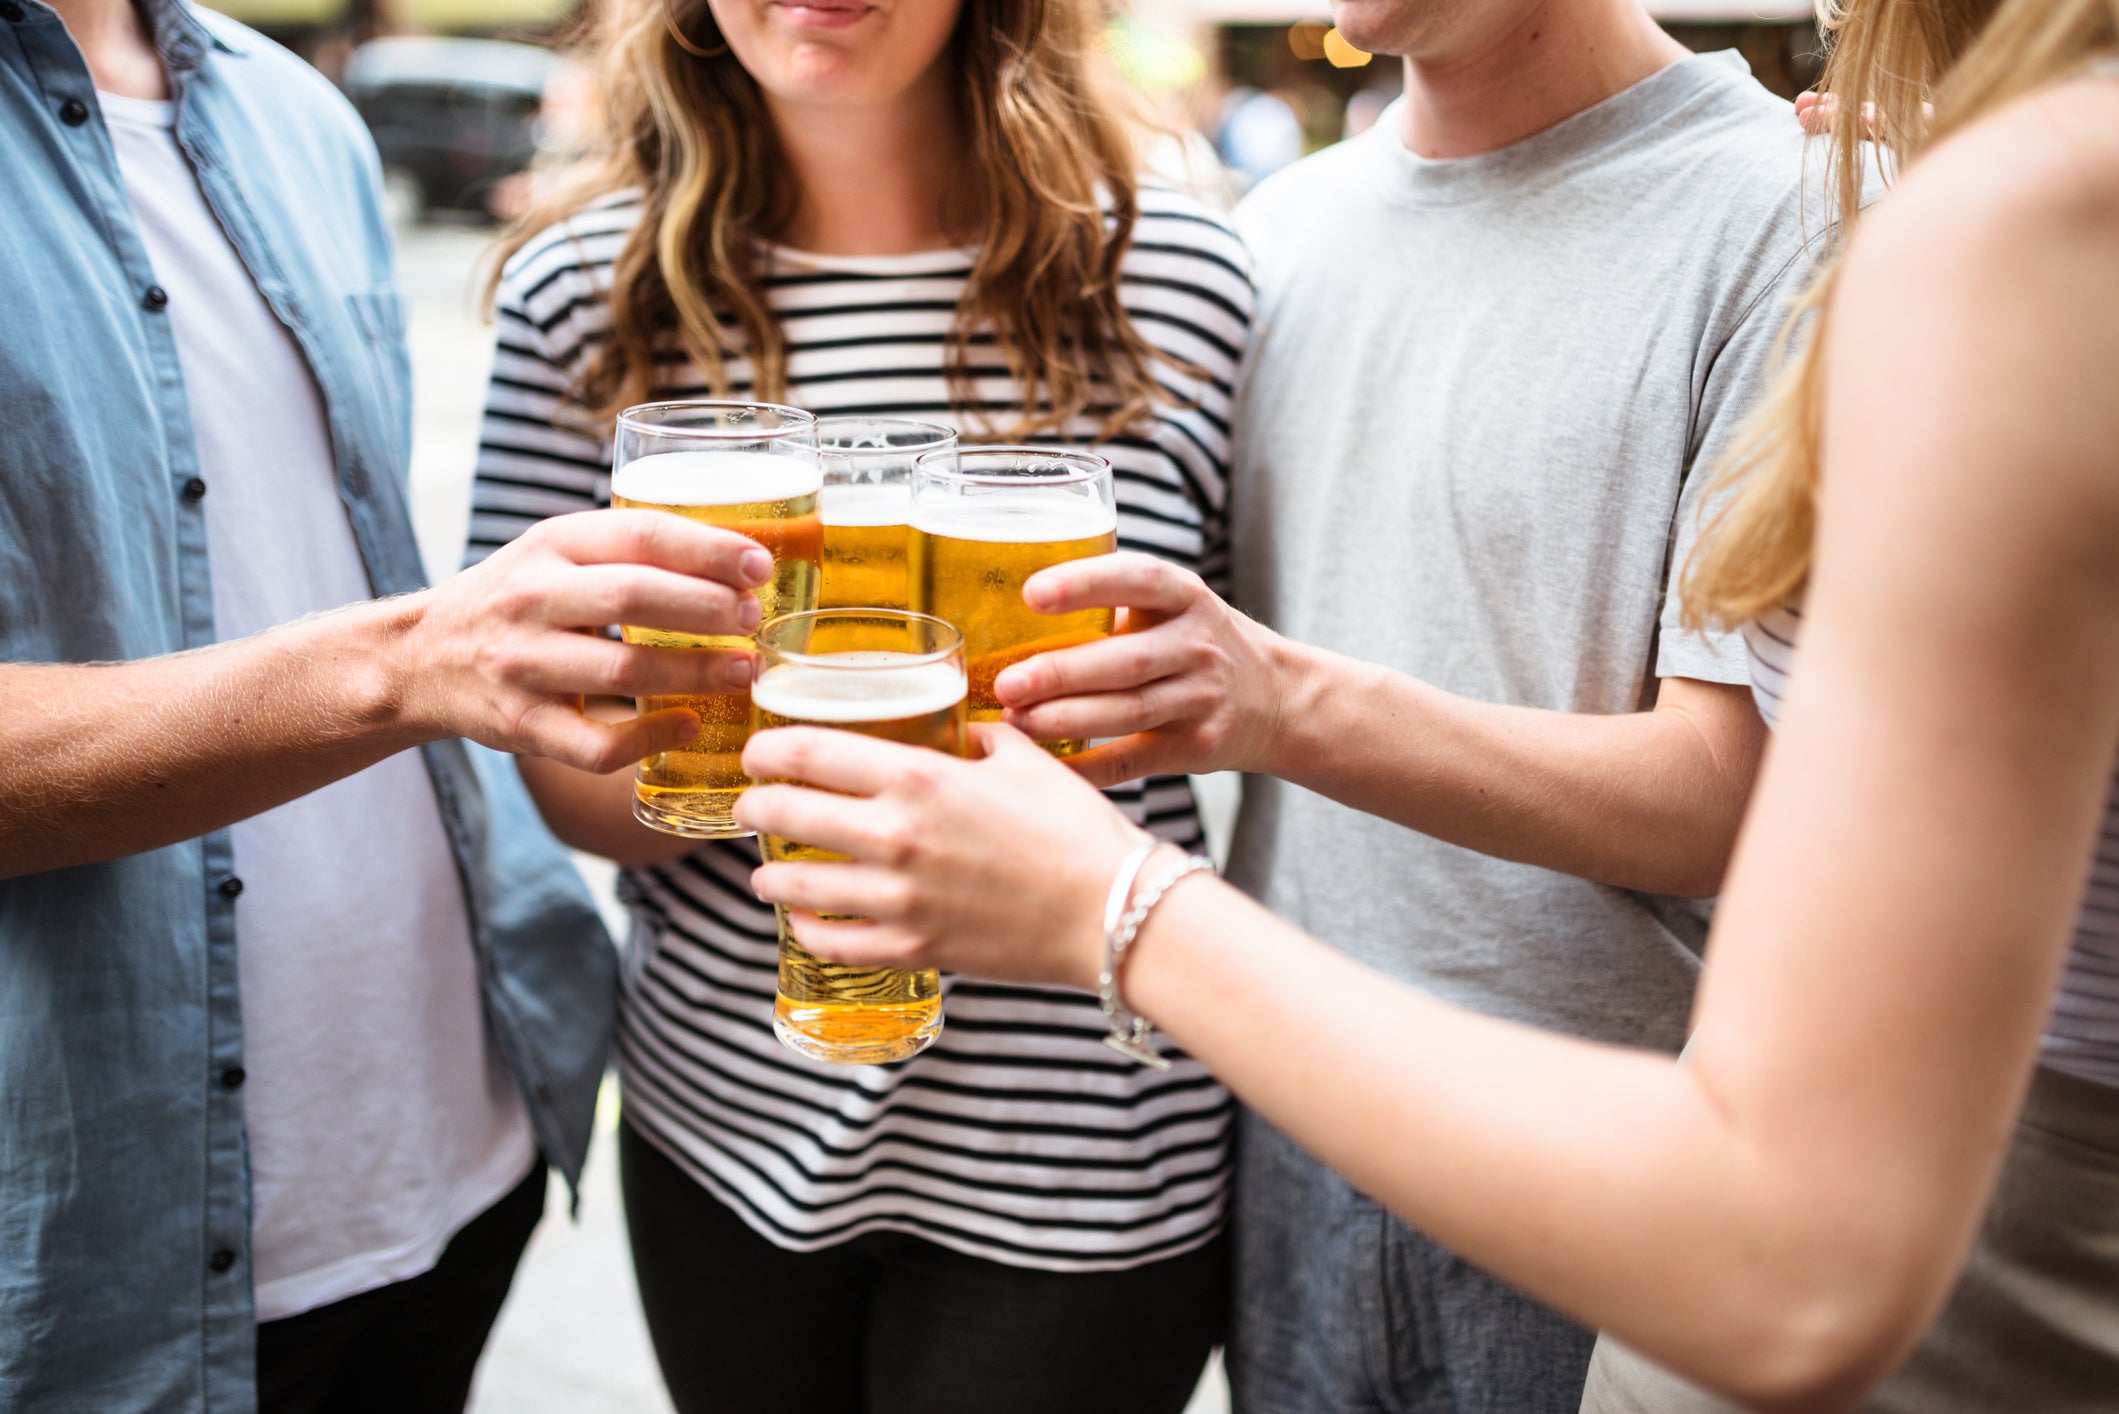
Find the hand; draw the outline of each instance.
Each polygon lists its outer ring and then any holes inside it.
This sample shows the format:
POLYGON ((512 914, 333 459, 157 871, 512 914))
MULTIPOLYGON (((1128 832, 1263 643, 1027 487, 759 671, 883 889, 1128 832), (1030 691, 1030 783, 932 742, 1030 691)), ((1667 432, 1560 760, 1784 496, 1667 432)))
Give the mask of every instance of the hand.
POLYGON ((1196 574, 1151 556, 1127 552, 1064 563, 1034 574, 1025 585, 1024 601, 1037 612, 1059 614, 1097 606, 1121 609, 1118 631, 1111 638, 1035 656, 1000 673, 994 690, 1007 710, 1004 720, 1037 740, 1117 738, 1071 759, 1070 764, 1091 782, 1107 786, 1153 774, 1270 769, 1284 699, 1279 680, 1282 640, 1217 597, 1196 574))
POLYGON ((985 723, 972 728, 982 759, 968 760, 846 732, 804 727, 761 732, 752 737, 743 756, 746 772, 759 782, 738 799, 735 816, 746 828, 841 853, 847 862, 768 862, 752 875, 759 898, 791 908, 796 939, 825 959, 849 965, 947 969, 1004 980, 1094 988, 1102 960, 1101 914, 1114 874, 1128 852, 1148 837, 1063 765, 1009 726, 985 723), (823 921, 817 914, 847 915, 863 921, 823 921))
POLYGON ((603 774, 694 738, 700 727, 695 713, 672 709, 611 723, 583 717, 583 696, 707 695, 741 690, 751 681, 748 655, 625 644, 602 636, 600 630, 615 623, 707 636, 747 634, 759 623, 760 608, 751 590, 771 576, 771 556, 749 538, 659 511, 627 509, 570 514, 541 522, 480 564, 420 596, 401 659, 403 713, 436 735, 462 736, 502 750, 541 755, 603 774))
MULTIPOLYGON (((1818 93, 1813 90, 1800 93, 1794 101, 1795 114, 1804 131, 1813 135, 1829 134, 1835 131, 1838 102, 1836 95, 1818 93)), ((1863 137, 1871 142, 1883 140, 1885 127, 1880 110, 1871 102, 1862 104, 1863 137)), ((1922 103, 1922 113, 1925 121, 1932 123, 1935 111, 1931 104, 1922 103)))

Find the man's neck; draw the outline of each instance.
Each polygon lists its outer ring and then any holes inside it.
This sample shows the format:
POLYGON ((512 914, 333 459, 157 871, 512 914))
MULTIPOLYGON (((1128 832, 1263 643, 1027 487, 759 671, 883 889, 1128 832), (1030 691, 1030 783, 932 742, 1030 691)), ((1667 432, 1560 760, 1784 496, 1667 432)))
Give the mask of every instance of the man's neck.
POLYGON ((103 93, 148 100, 162 100, 170 96, 164 71, 144 17, 130 0, 50 0, 82 54, 97 89, 103 93))
POLYGON ((951 230, 951 215, 968 209, 963 183, 963 137, 943 75, 938 71, 932 81, 888 106, 852 117, 842 110, 818 111, 774 103, 773 114, 782 149, 793 169, 801 200, 783 239, 799 249, 826 254, 866 256, 896 255, 943 248, 962 239, 964 232, 951 230))
POLYGON ((1529 137, 1626 89, 1686 56, 1688 51, 1660 29, 1635 0, 1542 0, 1524 7, 1496 6, 1501 13, 1486 29, 1455 35, 1435 52, 1407 56, 1403 142, 1413 154, 1432 159, 1459 158, 1492 151, 1529 137))

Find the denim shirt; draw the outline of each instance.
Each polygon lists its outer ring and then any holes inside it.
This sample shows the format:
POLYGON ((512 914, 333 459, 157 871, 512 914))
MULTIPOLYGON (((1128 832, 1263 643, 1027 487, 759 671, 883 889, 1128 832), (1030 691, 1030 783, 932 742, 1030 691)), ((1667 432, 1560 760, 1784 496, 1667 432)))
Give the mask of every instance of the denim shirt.
MULTIPOLYGON (((255 1406, 248 1187, 232 848, 227 831, 130 857, 0 881, 0 1410, 247 1411, 255 1406)), ((176 345, 85 66, 56 13, 36 0, 0 0, 0 662, 131 660, 215 643, 203 495, 176 345)), ((234 247, 309 361, 327 409, 342 497, 376 594, 414 591, 424 583, 407 506, 410 374, 371 142, 350 108, 320 76, 266 39, 176 0, 148 5, 177 104, 177 138, 234 247)), ((450 740, 423 750, 467 898, 489 1033, 519 1083, 543 1154, 574 1179, 585 1149, 615 1007, 616 961, 592 903, 504 757, 450 740)), ((415 1086, 420 1075, 383 1073, 375 1084, 415 1086)))

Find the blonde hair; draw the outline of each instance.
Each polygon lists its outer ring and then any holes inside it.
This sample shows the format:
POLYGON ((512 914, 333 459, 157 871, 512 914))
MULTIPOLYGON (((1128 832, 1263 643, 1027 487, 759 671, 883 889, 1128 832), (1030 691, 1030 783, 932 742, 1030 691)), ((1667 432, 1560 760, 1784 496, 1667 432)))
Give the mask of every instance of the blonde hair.
POLYGON ((1838 105, 1826 171, 1836 219, 1821 271, 1798 301, 1783 334, 1784 364, 1716 478, 1714 493, 1728 495, 1687 564, 1681 589, 1687 625, 1740 624, 1790 600, 1806 583, 1811 569, 1824 387, 1822 354, 1840 250, 1856 222, 1863 192, 1865 142, 1873 130, 1887 181, 1923 148, 2019 97, 2077 72, 2097 56, 2119 51, 2119 0, 1820 0, 1820 22, 1832 45, 1820 89, 1838 105))
MULTIPOLYGON (((1137 218, 1136 155, 1129 118, 1103 65, 1099 0, 964 0, 948 59, 972 165, 966 237, 978 250, 952 325, 945 365, 952 402, 973 405, 970 347, 981 336, 992 338, 1023 394, 1010 437, 1063 428, 1084 413, 1099 418, 1107 436, 1141 420, 1161 391, 1151 367, 1160 355, 1136 329, 1120 302, 1120 270, 1137 218)), ((597 58, 597 133, 588 150, 553 174, 549 193, 501 237, 493 271, 537 233, 618 192, 639 192, 643 209, 611 272, 609 334, 592 353, 569 397, 592 416, 603 417, 654 395, 656 347, 673 333, 719 395, 727 394, 727 360, 748 359, 755 399, 786 399, 787 341, 761 290, 761 244, 779 236, 794 213, 791 185, 763 94, 721 39, 705 0, 606 0, 589 45, 597 58)))

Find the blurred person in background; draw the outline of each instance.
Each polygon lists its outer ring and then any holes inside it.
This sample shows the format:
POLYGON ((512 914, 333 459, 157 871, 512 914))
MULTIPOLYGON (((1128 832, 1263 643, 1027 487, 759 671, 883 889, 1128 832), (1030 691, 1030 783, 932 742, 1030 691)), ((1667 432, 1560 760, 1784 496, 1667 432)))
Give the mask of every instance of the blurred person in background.
POLYGON ((1273 173, 1299 160, 1304 154, 1306 144, 1301 117, 1287 95, 1240 86, 1230 91, 1223 102, 1215 140, 1219 156, 1244 191, 1273 173))
MULTIPOLYGON (((1229 875, 1271 909, 1377 969, 1461 1006, 1603 1042, 1674 1051, 1682 1044, 1705 931, 1765 737, 1734 635, 1684 630, 1673 583, 1692 545, 1711 463, 1758 400, 1786 302, 1807 276, 1801 128, 1734 53, 1690 55, 1633 0, 1344 0, 1333 17, 1353 45, 1404 59, 1406 97, 1393 118, 1264 182, 1236 218, 1259 263, 1261 337, 1239 399, 1232 547, 1237 602, 1279 635, 1261 642, 1206 586, 1170 567, 1115 558, 1041 580, 1047 610, 1124 601, 1138 632, 1013 667, 996 684, 1024 730, 1114 739, 1077 762, 1099 784, 1164 771, 1249 771, 1229 875)), ((1230 1377, 1240 1409, 1295 1414, 1380 1406, 1422 1410, 1571 1411, 1579 1398, 1594 1335, 1389 1214, 1259 1116, 1242 1119, 1230 1377)))
MULTIPOLYGON (((496 294, 499 340, 474 497, 472 559, 534 531, 541 518, 607 502, 613 413, 656 398, 727 397, 944 421, 972 436, 1094 445, 1116 464, 1120 544, 1212 577, 1221 573, 1227 417, 1253 305, 1245 255, 1222 221, 1192 199, 1141 180, 1133 136, 1101 73, 1098 5, 1086 0, 819 0, 818 4, 621 0, 601 30, 603 143, 509 239, 496 294)), ((1194 1061, 1157 1075, 1109 1052, 1092 998, 973 983, 948 992, 948 1027, 926 1052, 885 1069, 804 1060, 773 1036, 776 919, 749 889, 756 841, 687 842, 635 822, 631 771, 598 775, 525 763, 529 785, 562 838, 619 862, 635 923, 621 1018, 622 1174, 635 1267, 658 1360, 679 1410, 1180 1411, 1222 1329, 1231 1104, 1194 1061)), ((1159 776, 1115 793, 1128 818, 1176 842, 1201 838, 1189 783, 1159 776)))
POLYGON ((684 712, 612 727, 582 720, 577 694, 618 670, 697 691, 714 665, 594 639, 614 594, 676 627, 737 624, 749 541, 637 512, 575 518, 439 589, 424 589, 406 498, 411 389, 372 144, 345 101, 314 71, 254 32, 176 0, 0 0, 0 233, 0 1005, 0 1407, 50 1414, 457 1410, 544 1198, 546 1163, 578 1175, 613 1021, 616 963, 595 909, 504 758, 458 739, 607 767, 691 737, 697 724, 684 712))
MULTIPOLYGON (((1107 893, 1149 912, 1118 972, 1122 1001, 1162 1024, 1273 1123, 1439 1243, 1611 1338, 1592 1365, 1585 1414, 1689 1414, 1743 1408, 1916 1414, 2109 1409, 2119 1388, 2119 534, 2119 7, 2110 0, 1852 0, 1825 81, 1846 114, 1869 102, 1907 174, 1800 307, 1806 346, 1723 460, 1730 496, 1684 576, 1688 614, 1744 623, 1757 701, 1778 728, 1719 907, 1686 1059, 1483 1015, 1365 969, 1219 884, 1198 880, 1008 727, 984 728, 985 760, 955 761, 814 730, 761 733, 745 755, 759 779, 801 779, 857 798, 764 785, 738 806, 745 822, 847 854, 849 864, 764 866, 759 892, 796 908, 802 942, 832 959, 1092 988, 1109 968, 1107 893), (1936 122, 1924 143, 1919 103, 1932 90, 1936 122)), ((1419 760, 1430 724, 1373 692, 1285 702, 1283 759, 1419 760)), ((1424 1361, 1437 1331, 1417 1305, 1397 1308, 1363 1353, 1381 1368, 1424 1361)), ((1842 231, 1853 228, 1865 183, 1857 133, 1839 132, 1830 177, 1842 231)), ((1345 1408, 1504 1408, 1443 1391, 1345 1408)), ((1235 636, 1261 661, 1293 650, 1252 625, 1235 636)), ((1424 920, 1407 913, 1378 924, 1411 934, 1424 920)), ((1553 749, 1524 722, 1526 750, 1553 749)))

